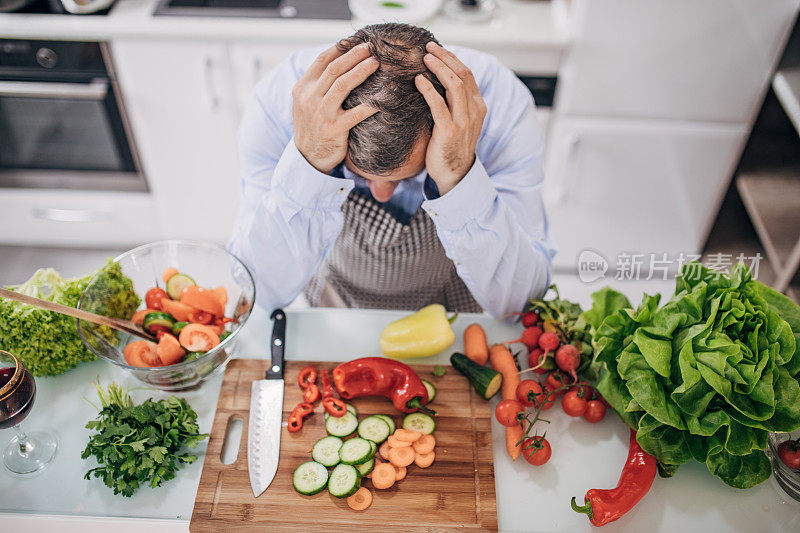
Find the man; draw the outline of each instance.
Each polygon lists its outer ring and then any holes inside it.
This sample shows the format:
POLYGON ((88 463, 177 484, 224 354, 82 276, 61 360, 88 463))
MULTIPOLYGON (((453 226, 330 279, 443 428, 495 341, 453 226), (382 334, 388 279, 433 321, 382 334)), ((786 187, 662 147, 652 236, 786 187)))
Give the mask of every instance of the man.
POLYGON ((549 284, 551 259, 555 253, 541 199, 543 138, 530 93, 516 77, 493 57, 465 48, 443 48, 429 31, 402 23, 367 26, 329 49, 299 51, 277 67, 257 85, 239 131, 243 202, 230 247, 255 273, 259 303, 267 309, 287 305, 304 290, 311 305, 414 309, 437 302, 455 311, 487 311, 496 317, 520 310, 529 297, 542 295, 549 284))

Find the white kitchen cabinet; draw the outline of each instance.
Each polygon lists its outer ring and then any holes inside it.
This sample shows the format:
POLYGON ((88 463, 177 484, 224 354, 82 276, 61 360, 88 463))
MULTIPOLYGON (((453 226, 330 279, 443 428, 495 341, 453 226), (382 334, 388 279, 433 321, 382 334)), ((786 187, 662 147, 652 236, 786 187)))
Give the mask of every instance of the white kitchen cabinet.
POLYGON ((562 65, 558 96, 559 112, 565 114, 636 118, 658 118, 718 122, 750 122, 760 106, 763 93, 794 22, 800 0, 679 0, 657 1, 629 0, 574 0, 574 42, 562 65))
POLYGON ((0 228, 0 238, 4 244, 61 246, 67 245, 95 247, 125 247, 163 238, 164 233, 155 204, 149 194, 74 190, 0 189, 0 228))
POLYGON ((593 249, 602 255, 613 265, 619 252, 671 254, 698 252, 714 219, 748 130, 745 126, 719 124, 713 125, 667 121, 636 121, 554 116, 550 125, 551 141, 546 157, 545 204, 559 250, 554 265, 566 269, 576 269, 578 254, 585 249, 593 249))
POLYGON ((248 43, 231 43, 230 48, 230 54, 233 72, 238 111, 239 117, 243 113, 254 87, 268 72, 293 53, 302 48, 308 48, 329 43, 321 40, 317 41, 309 41, 302 44, 270 44, 248 43))
POLYGON ((146 174, 159 211, 165 235, 169 237, 205 240, 226 243, 234 223, 239 198, 236 142, 237 108, 231 67, 226 45, 222 42, 117 40, 113 42, 112 51, 146 174))

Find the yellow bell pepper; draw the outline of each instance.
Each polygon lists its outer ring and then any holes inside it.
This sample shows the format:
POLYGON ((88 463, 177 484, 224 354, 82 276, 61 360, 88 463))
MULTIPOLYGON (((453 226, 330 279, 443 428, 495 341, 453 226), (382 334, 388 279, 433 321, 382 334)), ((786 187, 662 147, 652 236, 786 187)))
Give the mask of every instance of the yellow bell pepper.
POLYGON ((384 355, 394 359, 425 357, 437 354, 449 347, 455 341, 455 335, 450 325, 455 319, 457 314, 448 320, 445 307, 440 304, 432 304, 421 309, 415 313, 391 323, 382 331, 379 342, 384 355))

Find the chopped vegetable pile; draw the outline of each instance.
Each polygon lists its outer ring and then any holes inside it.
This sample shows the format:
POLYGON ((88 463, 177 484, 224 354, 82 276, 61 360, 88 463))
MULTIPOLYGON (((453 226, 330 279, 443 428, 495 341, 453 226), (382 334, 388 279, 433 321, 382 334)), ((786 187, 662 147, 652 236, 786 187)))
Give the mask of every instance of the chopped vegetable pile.
MULTIPOLYGON (((15 354, 34 376, 50 376, 60 374, 74 367, 81 362, 95 359, 94 355, 85 347, 78 334, 76 320, 68 316, 0 298, 0 336, 3 342, 2 348, 15 354)), ((84 277, 66 280, 53 269, 40 269, 24 284, 7 288, 17 292, 76 308, 83 291, 96 276, 94 293, 103 295, 103 301, 87 302, 86 308, 96 313, 118 318, 129 319, 141 302, 133 289, 133 283, 123 274, 119 264, 110 259, 101 269, 84 277)), ((117 340, 115 331, 99 325, 97 331, 110 341, 117 340)))
POLYGON ((150 289, 145 296, 146 308, 138 311, 131 317, 133 321, 158 338, 158 344, 144 340, 133 341, 124 348, 124 356, 128 365, 140 367, 160 367, 194 359, 215 347, 231 333, 224 328, 232 319, 224 316, 228 295, 224 287, 209 289, 197 286, 193 279, 174 268, 167 268, 162 275, 166 290, 156 287, 150 289))
POLYGON ((194 462, 198 456, 187 453, 179 453, 184 446, 194 448, 209 435, 198 433, 197 416, 185 400, 173 396, 157 401, 150 399, 139 405, 134 405, 127 391, 113 382, 106 391, 96 384, 102 406, 98 419, 87 423, 86 428, 95 431, 81 455, 83 459, 94 457, 100 465, 85 473, 85 479, 101 478, 106 486, 113 488, 114 493, 129 497, 142 485, 146 484, 153 488, 160 486, 163 481, 172 479, 182 464, 194 462))
POLYGON ((706 464, 710 472, 735 488, 749 488, 762 482, 770 476, 770 464, 765 453, 768 432, 790 432, 800 427, 800 385, 797 378, 800 370, 800 308, 789 299, 751 278, 749 270, 739 263, 728 277, 695 263, 686 264, 676 280, 676 294, 659 309, 659 296, 646 296, 637 309, 632 308, 625 297, 607 288, 593 294, 594 307, 583 316, 595 331, 596 359, 605 366, 598 389, 614 410, 636 431, 636 438, 643 449, 657 458, 662 475, 671 475, 678 466, 694 459, 706 464))

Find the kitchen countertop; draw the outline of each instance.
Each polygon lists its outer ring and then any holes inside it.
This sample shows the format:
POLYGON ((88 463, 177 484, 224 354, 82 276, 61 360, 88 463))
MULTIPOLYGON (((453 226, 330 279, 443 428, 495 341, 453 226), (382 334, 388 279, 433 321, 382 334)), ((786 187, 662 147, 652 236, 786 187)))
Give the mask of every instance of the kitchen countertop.
MULTIPOLYGON (((86 481, 81 478, 87 464, 78 457, 89 435, 83 424, 96 415, 96 411, 84 398, 93 399, 97 396, 91 383, 97 375, 104 385, 113 380, 132 386, 136 383, 119 368, 97 360, 60 377, 37 380, 39 393, 32 413, 24 423, 24 427, 48 426, 60 433, 61 447, 55 463, 37 477, 22 480, 0 471, 0 519, 4 531, 50 531, 56 523, 61 531, 88 533, 113 527, 115 532, 140 531, 142 526, 156 526, 158 531, 186 531, 201 470, 202 460, 188 466, 160 489, 141 489, 130 499, 115 496, 98 480, 86 481)), ((499 526, 502 531, 592 531, 587 518, 569 510, 569 497, 582 496, 589 487, 614 487, 627 452, 628 430, 613 414, 594 426, 577 419, 570 419, 558 409, 553 411, 547 431, 554 450, 550 463, 534 469, 521 461, 513 464, 505 452, 503 428, 493 421, 493 439, 499 526)), ((698 462, 682 466, 671 480, 656 479, 650 492, 631 513, 602 529, 606 532, 630 530, 669 531, 787 531, 800 529, 800 503, 786 499, 773 479, 745 492, 724 486, 698 462)), ((309 309, 288 312, 287 358, 298 360, 344 360, 378 353, 377 334, 384 325, 404 313, 384 311, 309 309)), ((265 312, 255 312, 243 331, 237 353, 242 357, 265 358, 270 327, 265 312)), ((197 391, 182 394, 198 413, 201 431, 209 432, 222 377, 216 376, 197 391)), ((480 322, 486 329, 490 342, 515 338, 521 328, 496 322, 486 315, 464 314, 453 324, 458 338, 452 350, 461 350, 461 332, 469 322, 480 322)), ((443 354, 419 362, 444 364, 448 357, 443 354)), ((147 390, 133 392, 138 401, 153 394, 147 390)), ((4 443, 11 433, 2 432, 0 442, 4 443)))
MULTIPOLYGON (((332 41, 350 33, 369 22, 355 19, 348 21, 273 19, 263 18, 172 16, 151 16, 159 0, 118 0, 107 16, 78 16, 39 14, 0 14, 0 36, 8 38, 108 40, 127 38, 212 39, 251 40, 261 42, 278 42, 283 44, 332 41)), ((443 42, 476 46, 510 45, 516 47, 533 47, 559 50, 570 44, 567 28, 567 0, 538 1, 498 0, 499 6, 498 14, 491 22, 471 24, 454 21, 440 15, 424 24, 443 42)))

